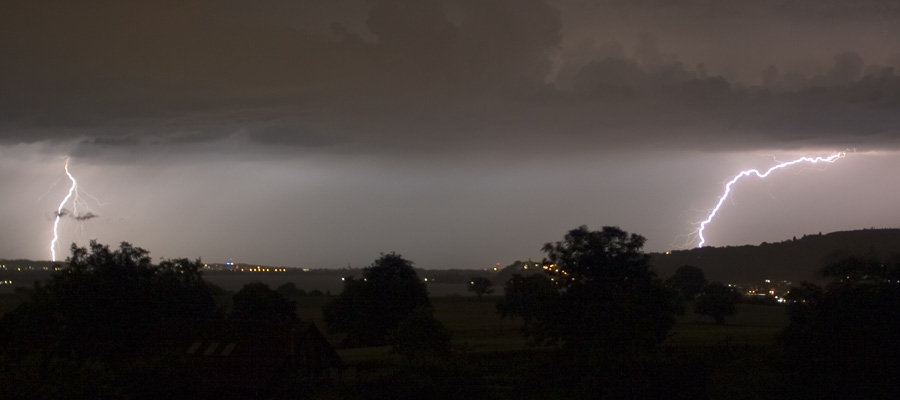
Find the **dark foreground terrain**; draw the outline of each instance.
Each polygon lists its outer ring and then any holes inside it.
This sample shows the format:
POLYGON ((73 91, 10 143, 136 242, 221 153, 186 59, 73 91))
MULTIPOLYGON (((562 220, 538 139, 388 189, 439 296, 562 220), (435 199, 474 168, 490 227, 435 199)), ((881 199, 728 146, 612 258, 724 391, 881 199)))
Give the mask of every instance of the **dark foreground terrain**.
MULTIPOLYGON (((522 321, 515 318, 501 318, 494 307, 496 299, 451 296, 433 298, 435 317, 453 331, 454 355, 438 360, 410 360, 391 352, 389 347, 338 350, 352 372, 339 384, 321 387, 314 394, 320 398, 461 398, 511 399, 592 398, 594 393, 580 391, 577 375, 548 348, 531 346, 521 332, 522 321)), ((651 371, 606 371, 608 376, 596 379, 609 379, 609 398, 686 398, 737 399, 781 398, 789 382, 775 336, 788 324, 786 307, 776 305, 740 304, 736 315, 730 317, 724 325, 716 325, 712 319, 689 312, 679 319, 669 338, 649 364, 651 371)), ((300 317, 324 326, 320 308, 313 301, 297 306, 300 317)))
MULTIPOLYGON (((412 359, 394 353, 389 346, 337 350, 347 367, 338 380, 314 384, 297 395, 310 398, 364 399, 369 398, 426 398, 507 399, 592 398, 593 392, 582 390, 582 386, 594 388, 597 382, 585 386, 583 377, 549 348, 531 345, 521 332, 522 322, 519 318, 502 318, 496 311, 497 297, 442 296, 432 298, 436 318, 453 331, 453 353, 438 358, 412 359)), ((716 325, 712 319, 689 311, 679 318, 668 339, 651 360, 638 367, 629 366, 593 372, 609 391, 607 398, 684 398, 739 399, 778 398, 785 393, 789 379, 780 349, 776 344, 776 337, 788 323, 786 307, 778 305, 740 304, 736 315, 729 318, 724 325, 716 325)), ((341 337, 329 334, 321 310, 334 296, 306 296, 296 299, 298 317, 314 324, 337 346, 341 337)), ((18 303, 15 293, 0 296, 5 312, 18 303)))

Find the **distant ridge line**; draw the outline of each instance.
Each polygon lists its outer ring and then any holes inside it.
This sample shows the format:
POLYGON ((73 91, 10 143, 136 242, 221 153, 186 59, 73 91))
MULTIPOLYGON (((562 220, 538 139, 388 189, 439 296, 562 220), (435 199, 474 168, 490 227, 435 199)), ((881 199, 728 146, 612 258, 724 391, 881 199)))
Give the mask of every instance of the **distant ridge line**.
POLYGON ((747 245, 719 247, 709 246, 687 250, 676 250, 666 253, 650 253, 651 263, 661 277, 669 277, 680 265, 692 265, 703 269, 709 280, 740 284, 761 281, 765 279, 820 282, 824 280, 819 272, 828 260, 843 255, 875 256, 884 259, 900 255, 900 228, 869 228, 849 231, 837 231, 825 234, 808 234, 779 242, 764 242, 758 245, 747 245))

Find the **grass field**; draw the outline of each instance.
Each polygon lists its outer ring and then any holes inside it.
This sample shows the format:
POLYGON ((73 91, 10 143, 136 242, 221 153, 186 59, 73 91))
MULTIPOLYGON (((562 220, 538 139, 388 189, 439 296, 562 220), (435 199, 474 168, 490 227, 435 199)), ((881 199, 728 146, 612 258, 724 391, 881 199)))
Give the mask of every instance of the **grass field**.
MULTIPOLYGON (((716 325, 711 317, 701 316, 693 312, 693 304, 687 304, 685 315, 679 317, 660 353, 658 362, 667 374, 675 374, 665 378, 677 388, 662 391, 679 391, 678 386, 699 388, 698 398, 737 399, 778 398, 784 392, 785 380, 780 374, 781 351, 775 343, 777 335, 788 323, 785 307, 774 305, 740 304, 735 315, 727 318, 725 325, 716 325)), ((522 387, 529 387, 530 380, 537 379, 535 372, 552 363, 553 354, 545 348, 534 348, 521 333, 522 321, 517 318, 502 318, 496 311, 495 304, 499 297, 476 298, 472 297, 448 296, 432 298, 436 318, 453 330, 453 345, 463 353, 465 369, 478 374, 490 389, 489 398, 534 399, 562 396, 569 397, 565 390, 560 391, 553 383, 538 383, 533 392, 520 392, 522 387)), ((406 361, 387 346, 357 349, 343 349, 338 352, 347 363, 376 376, 388 376, 402 371, 406 361)), ((312 306, 318 302, 323 305, 329 299, 318 298, 298 307, 298 312, 324 329, 321 312, 312 306)))
MULTIPOLYGON (((737 348, 769 346, 775 343, 776 336, 787 324, 786 307, 751 304, 739 304, 736 315, 727 318, 725 325, 716 325, 712 319, 693 313, 693 304, 687 304, 685 315, 679 317, 665 344, 673 354, 683 352, 694 354, 715 353, 723 346, 737 348)), ((522 335, 522 322, 520 318, 502 318, 496 311, 496 302, 500 297, 485 297, 481 299, 473 297, 448 296, 432 298, 436 318, 453 331, 453 345, 470 353, 505 353, 534 349, 529 344, 529 339, 522 335)), ((330 301, 331 297, 304 297, 298 301, 298 314, 304 320, 314 322, 328 336, 327 326, 322 317, 322 307, 330 301)), ((384 360, 394 358, 388 346, 375 348, 339 350, 348 362, 384 360)))
MULTIPOLYGON (((436 318, 453 331, 453 344, 474 352, 514 351, 529 348, 528 341, 521 333, 522 321, 517 317, 502 318, 496 311, 497 295, 478 298, 470 296, 442 296, 432 298, 436 318)), ((753 304, 739 304, 736 315, 727 318, 725 325, 715 325, 711 317, 704 317, 692 312, 693 304, 687 304, 685 315, 679 317, 668 338, 667 345, 676 346, 721 345, 727 344, 742 345, 767 345, 773 343, 776 336, 788 323, 785 307, 753 304)), ((303 296, 295 299, 298 316, 303 320, 315 323, 324 334, 328 335, 322 312, 324 306, 334 298, 333 296, 303 296)), ((22 294, 0 294, 0 315, 12 310, 28 297, 22 294)))
POLYGON ((724 325, 716 325, 711 317, 699 315, 693 312, 693 304, 687 304, 684 316, 679 317, 675 326, 671 332, 667 344, 672 345, 708 345, 731 344, 753 345, 774 343, 775 337, 788 324, 787 307, 778 305, 738 304, 737 313, 733 316, 726 318, 724 325))
MULTIPOLYGON (((441 377, 439 382, 425 369, 392 352, 390 346, 337 350, 343 360, 365 378, 354 385, 334 388, 346 398, 367 398, 367 384, 384 389, 385 382, 400 382, 411 379, 425 382, 418 390, 430 390, 429 385, 444 382, 436 390, 449 390, 457 379, 488 389, 488 398, 503 399, 533 399, 570 396, 553 381, 545 381, 541 375, 548 365, 561 365, 549 349, 531 346, 521 330, 523 322, 518 318, 502 318, 496 311, 497 296, 480 298, 454 295, 432 297, 436 318, 453 331, 454 358, 439 365, 435 376, 441 377)), ((725 325, 716 325, 711 318, 693 313, 693 304, 688 304, 660 350, 654 365, 666 375, 665 380, 693 388, 700 387, 702 392, 691 398, 736 399, 779 398, 785 388, 783 357, 775 339, 788 322, 786 307, 775 305, 739 304, 736 315, 726 318, 725 325)), ((329 333, 323 318, 323 307, 333 300, 334 296, 305 296, 295 298, 298 316, 303 320, 315 323, 332 343, 338 344, 341 338, 329 333)), ((11 295, 0 295, 0 311, 8 311, 25 299, 11 295)))
POLYGON ((521 319, 512 317, 502 318, 496 309, 496 302, 500 297, 486 297, 482 298, 449 296, 433 298, 432 302, 435 308, 435 317, 454 332, 453 337, 453 343, 476 352, 521 350, 527 346, 528 341, 522 334, 521 330, 523 323, 521 319))

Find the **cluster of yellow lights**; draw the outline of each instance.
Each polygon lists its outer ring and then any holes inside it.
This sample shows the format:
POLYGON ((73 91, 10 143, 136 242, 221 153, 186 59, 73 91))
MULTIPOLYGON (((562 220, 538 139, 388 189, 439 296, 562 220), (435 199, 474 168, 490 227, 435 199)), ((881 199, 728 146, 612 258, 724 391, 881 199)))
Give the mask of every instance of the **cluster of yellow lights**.
POLYGON ((243 272, 247 271, 248 272, 285 272, 288 270, 285 268, 267 268, 259 266, 256 267, 247 269, 241 268, 240 271, 243 272))
POLYGON ((543 266, 543 269, 554 272, 558 273, 562 273, 563 275, 567 275, 567 271, 563 270, 562 271, 554 264, 552 264, 548 266, 543 266))
MULTIPOLYGON (((543 269, 551 272, 560 273, 565 276, 567 276, 568 272, 564 270, 560 270, 555 264, 550 264, 552 265, 545 265, 542 267, 543 269)), ((551 281, 556 281, 556 279, 552 277, 551 276, 551 281)), ((576 277, 571 277, 570 280, 574 281, 576 277)))

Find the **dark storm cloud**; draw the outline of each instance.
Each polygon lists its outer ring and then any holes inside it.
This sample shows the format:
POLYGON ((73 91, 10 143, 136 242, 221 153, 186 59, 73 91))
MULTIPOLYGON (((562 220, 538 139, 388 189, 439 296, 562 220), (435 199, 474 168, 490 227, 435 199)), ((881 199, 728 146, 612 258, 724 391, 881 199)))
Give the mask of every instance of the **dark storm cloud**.
POLYGON ((70 216, 77 221, 83 221, 99 217, 100 216, 92 212, 88 212, 86 213, 79 214, 70 216))
POLYGON ((251 8, 239 2, 91 2, 11 1, 0 16, 0 48, 10 61, 0 65, 0 143, 73 140, 76 154, 88 157, 117 152, 233 146, 240 152, 295 149, 454 152, 463 149, 606 151, 650 146, 719 149, 820 146, 898 146, 898 76, 890 70, 889 46, 873 44, 866 35, 881 35, 884 42, 900 37, 897 2, 803 1, 788 2, 700 1, 591 2, 571 0, 416 0, 271 2, 251 8), (754 38, 774 25, 782 33, 782 22, 799 23, 823 44, 814 61, 782 62, 778 55, 793 51, 789 46, 754 38), (879 22, 879 28, 856 33, 855 26, 879 22), (699 36, 703 29, 727 26, 733 28, 699 36), (698 52, 705 43, 712 51, 698 52))
POLYGON ((140 138, 134 137, 127 137, 99 137, 88 139, 82 142, 81 145, 98 146, 106 147, 129 146, 133 146, 141 144, 140 138))
POLYGON ((886 19, 900 17, 900 2, 893 0, 793 0, 789 1, 779 0, 762 0, 754 1, 732 0, 648 0, 632 1, 610 0, 553 0, 552 3, 563 8, 570 8, 582 11, 602 10, 625 14, 642 13, 653 13, 668 14, 672 17, 687 18, 731 17, 746 18, 825 19, 855 19, 859 18, 886 19))
POLYGON ((84 221, 100 217, 93 212, 89 212, 77 214, 63 207, 60 211, 53 213, 53 217, 69 217, 77 221, 84 221))
POLYGON ((334 143, 334 139, 327 136, 309 126, 303 126, 298 124, 291 126, 271 126, 261 128, 249 134, 249 138, 250 142, 275 146, 306 147, 321 147, 330 145, 334 143))

